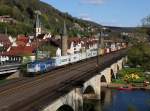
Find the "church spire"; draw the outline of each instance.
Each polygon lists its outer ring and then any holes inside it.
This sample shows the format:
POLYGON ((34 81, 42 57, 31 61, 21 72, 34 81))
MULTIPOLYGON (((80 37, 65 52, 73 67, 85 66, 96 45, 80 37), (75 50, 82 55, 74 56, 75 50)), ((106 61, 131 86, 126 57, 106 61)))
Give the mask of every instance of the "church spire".
POLYGON ((66 23, 64 19, 64 24, 63 35, 66 36, 67 36, 67 32, 66 23))
POLYGON ((40 25, 40 23, 39 16, 40 15, 36 14, 36 28, 42 27, 40 25))
POLYGON ((36 37, 41 34, 41 26, 40 22, 39 15, 41 15, 41 12, 39 11, 35 11, 36 17, 36 22, 35 27, 36 35, 35 33, 36 37))

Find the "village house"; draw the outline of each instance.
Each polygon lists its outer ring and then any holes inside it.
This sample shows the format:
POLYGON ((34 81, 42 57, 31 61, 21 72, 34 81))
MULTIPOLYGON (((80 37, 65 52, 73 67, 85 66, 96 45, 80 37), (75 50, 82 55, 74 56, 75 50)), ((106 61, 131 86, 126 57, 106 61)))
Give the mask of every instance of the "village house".
POLYGON ((5 54, 10 47, 11 47, 12 43, 12 37, 4 34, 0 34, 0 64, 3 64, 7 61, 9 61, 9 57, 5 54))
POLYGON ((79 38, 69 38, 68 41, 68 46, 67 53, 71 55, 72 54, 79 53, 81 49, 81 39, 79 38))
POLYGON ((44 34, 39 34, 38 36, 33 39, 35 40, 42 41, 46 41, 51 38, 51 34, 49 33, 42 33, 44 34))
POLYGON ((4 16, 0 16, 0 22, 5 23, 16 23, 16 20, 12 18, 8 15, 2 15, 4 16))
POLYGON ((1 52, 6 50, 8 50, 6 49, 10 47, 12 43, 11 42, 12 37, 4 34, 0 34, 0 44, 1 52))
POLYGON ((31 60, 35 60, 34 54, 35 50, 35 47, 32 47, 30 42, 28 41, 30 41, 29 38, 23 35, 18 35, 16 39, 14 39, 11 37, 4 35, 1 34, 0 37, 0 42, 1 46, 3 46, 5 50, 0 52, 0 60, 1 64, 9 63, 13 62, 18 63, 16 62, 21 62, 28 61, 25 59, 29 58, 28 59, 30 58, 31 60))
MULTIPOLYGON (((89 38, 81 38, 76 37, 72 38, 68 38, 68 40, 67 45, 68 43, 67 53, 68 55, 72 55, 77 53, 84 52, 88 49, 88 50, 92 50, 97 48, 97 39, 93 37, 89 38)), ((53 40, 54 43, 52 44, 58 44, 58 48, 56 52, 56 56, 61 56, 61 44, 59 39, 55 40, 53 40)))

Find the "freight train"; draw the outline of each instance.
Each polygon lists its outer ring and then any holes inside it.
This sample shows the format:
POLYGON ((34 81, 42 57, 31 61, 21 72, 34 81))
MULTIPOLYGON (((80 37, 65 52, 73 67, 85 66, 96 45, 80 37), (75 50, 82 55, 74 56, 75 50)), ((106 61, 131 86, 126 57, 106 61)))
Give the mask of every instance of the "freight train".
MULTIPOLYGON (((70 64, 81 61, 82 60, 88 59, 94 57, 98 56, 97 55, 97 49, 88 50, 90 49, 87 50, 84 52, 71 55, 57 57, 53 57, 45 60, 40 60, 28 63, 27 66, 27 73, 30 74, 41 74, 45 72, 47 72, 51 70, 59 67, 64 66, 68 64, 70 64)), ((116 48, 111 47, 109 48, 99 49, 99 55, 109 54, 109 53, 120 50, 127 47, 125 46, 127 45, 122 45, 124 46, 120 46, 116 48)))

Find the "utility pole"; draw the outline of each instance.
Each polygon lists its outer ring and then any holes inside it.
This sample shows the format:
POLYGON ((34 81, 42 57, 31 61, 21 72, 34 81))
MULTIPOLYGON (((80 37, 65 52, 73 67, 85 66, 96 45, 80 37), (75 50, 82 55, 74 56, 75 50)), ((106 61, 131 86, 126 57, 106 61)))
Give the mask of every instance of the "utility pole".
POLYGON ((97 46, 97 67, 101 66, 100 65, 100 48, 101 44, 100 46, 101 40, 101 29, 98 35, 97 34, 98 39, 97 46))
POLYGON ((36 55, 35 56, 37 61, 38 59, 38 38, 37 37, 40 33, 41 35, 41 27, 39 17, 40 14, 41 16, 41 12, 38 10, 35 11, 36 17, 35 29, 36 33, 35 31, 36 43, 36 55))
MULTIPOLYGON (((67 55, 68 43, 68 36, 67 32, 66 21, 64 19, 64 23, 63 32, 61 38, 61 55, 63 56, 67 55)), ((66 15, 65 18, 66 20, 66 15)))
POLYGON ((98 37, 97 50, 97 67, 99 67, 102 62, 102 59, 100 57, 101 51, 103 51, 104 47, 104 37, 103 39, 104 31, 107 29, 104 27, 100 29, 100 34, 99 32, 98 37))
POLYGON ((7 27, 5 27, 5 34, 7 37, 7 27))

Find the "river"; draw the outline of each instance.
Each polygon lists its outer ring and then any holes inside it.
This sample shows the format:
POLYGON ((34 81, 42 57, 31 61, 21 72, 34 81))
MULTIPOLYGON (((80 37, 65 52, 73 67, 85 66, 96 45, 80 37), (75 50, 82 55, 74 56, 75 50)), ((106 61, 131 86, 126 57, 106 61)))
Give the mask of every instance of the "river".
POLYGON ((103 88, 102 87, 101 96, 101 101, 93 100, 88 100, 84 101, 84 105, 83 110, 86 111, 150 111, 150 91, 142 90, 132 90, 128 91, 118 90, 103 88))

